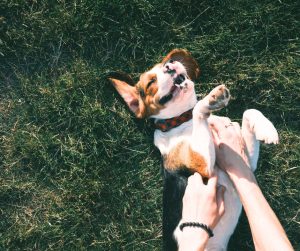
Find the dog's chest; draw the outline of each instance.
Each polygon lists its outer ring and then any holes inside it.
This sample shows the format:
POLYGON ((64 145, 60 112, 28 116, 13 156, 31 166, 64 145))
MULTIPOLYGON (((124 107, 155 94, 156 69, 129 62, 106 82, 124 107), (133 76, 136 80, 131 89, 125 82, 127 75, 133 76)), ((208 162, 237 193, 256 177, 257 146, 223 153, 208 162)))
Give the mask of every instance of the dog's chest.
POLYGON ((191 139, 193 126, 192 124, 192 120, 187 122, 186 122, 178 127, 174 128, 171 130, 167 132, 163 132, 159 130, 156 130, 154 134, 154 142, 155 146, 159 149, 162 155, 166 155, 167 154, 179 144, 183 141, 190 141, 191 139))
POLYGON ((207 163, 206 158, 191 148, 191 144, 193 140, 192 134, 193 126, 192 121, 188 121, 180 126, 171 130, 171 131, 163 133, 163 132, 157 130, 155 131, 154 140, 155 145, 158 147, 162 155, 164 167, 165 168, 172 171, 175 171, 183 169, 187 169, 192 172, 197 172, 206 177, 209 175, 207 167, 207 163))

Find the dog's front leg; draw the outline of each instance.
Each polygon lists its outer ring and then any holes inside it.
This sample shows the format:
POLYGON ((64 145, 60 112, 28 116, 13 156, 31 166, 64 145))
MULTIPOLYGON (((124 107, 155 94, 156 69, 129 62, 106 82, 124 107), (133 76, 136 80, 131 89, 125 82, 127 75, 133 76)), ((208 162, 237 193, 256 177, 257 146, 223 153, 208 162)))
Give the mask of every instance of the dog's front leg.
POLYGON ((206 163, 208 176, 212 174, 214 168, 215 162, 215 151, 214 144, 212 136, 207 119, 212 111, 220 109, 227 105, 230 98, 229 90, 223 85, 220 85, 215 88, 204 98, 197 103, 193 111, 193 127, 192 136, 190 140, 190 144, 193 151, 197 153, 203 157, 206 163))

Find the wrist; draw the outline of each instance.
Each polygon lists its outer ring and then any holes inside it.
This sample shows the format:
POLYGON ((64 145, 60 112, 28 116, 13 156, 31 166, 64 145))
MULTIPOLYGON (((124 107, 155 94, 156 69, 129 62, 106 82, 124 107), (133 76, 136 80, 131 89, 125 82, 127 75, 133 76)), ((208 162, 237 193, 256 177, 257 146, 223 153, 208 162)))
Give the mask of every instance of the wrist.
POLYGON ((198 228, 187 227, 182 230, 182 235, 185 239, 190 240, 198 240, 200 242, 207 241, 209 239, 209 235, 203 230, 199 228, 198 228))
POLYGON ((179 251, 184 251, 188 250, 191 251, 195 251, 204 250, 209 238, 209 234, 202 228, 198 227, 186 226, 182 228, 182 231, 180 228, 181 224, 185 222, 184 220, 181 220, 178 225, 174 233, 174 236, 177 241, 178 245, 179 251))
POLYGON ((202 223, 196 222, 191 222, 187 221, 183 222, 183 220, 179 225, 180 230, 183 231, 184 228, 199 228, 203 230, 207 233, 209 237, 213 237, 214 236, 213 232, 208 225, 202 223))
POLYGON ((249 168, 247 172, 239 173, 231 172, 233 173, 228 173, 229 177, 234 185, 237 191, 242 202, 243 205, 246 197, 248 201, 254 195, 255 198, 257 196, 257 192, 261 192, 254 175, 250 169, 249 168))

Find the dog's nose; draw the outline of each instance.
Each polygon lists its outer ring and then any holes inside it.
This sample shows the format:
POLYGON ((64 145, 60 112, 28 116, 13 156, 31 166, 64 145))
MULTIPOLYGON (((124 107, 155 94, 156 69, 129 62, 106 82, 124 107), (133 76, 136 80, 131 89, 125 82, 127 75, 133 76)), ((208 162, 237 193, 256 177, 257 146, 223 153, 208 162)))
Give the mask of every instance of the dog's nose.
POLYGON ((164 72, 169 74, 172 75, 176 73, 176 70, 175 70, 173 65, 169 63, 166 63, 164 66, 164 72))

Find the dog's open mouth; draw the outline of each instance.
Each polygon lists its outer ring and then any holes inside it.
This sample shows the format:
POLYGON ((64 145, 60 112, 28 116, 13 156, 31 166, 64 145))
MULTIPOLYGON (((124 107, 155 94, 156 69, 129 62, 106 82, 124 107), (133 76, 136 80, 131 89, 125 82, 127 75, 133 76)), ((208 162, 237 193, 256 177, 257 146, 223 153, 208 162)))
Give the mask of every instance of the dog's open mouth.
POLYGON ((180 86, 186 79, 186 78, 183 74, 179 74, 174 80, 173 84, 176 86, 180 87, 180 86))
POLYGON ((168 102, 179 93, 180 90, 184 88, 183 87, 181 84, 186 80, 186 78, 183 74, 179 74, 176 78, 173 79, 173 85, 170 90, 168 94, 164 96, 159 100, 159 104, 162 105, 166 104, 168 102))

